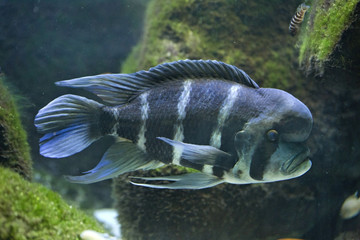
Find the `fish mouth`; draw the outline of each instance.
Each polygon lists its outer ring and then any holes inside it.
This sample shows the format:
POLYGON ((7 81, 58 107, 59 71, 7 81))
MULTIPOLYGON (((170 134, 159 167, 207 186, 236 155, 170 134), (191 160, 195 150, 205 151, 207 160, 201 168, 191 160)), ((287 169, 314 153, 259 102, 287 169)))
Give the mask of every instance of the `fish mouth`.
POLYGON ((295 172, 299 169, 300 169, 306 168, 306 171, 304 173, 311 167, 311 162, 309 158, 310 153, 309 149, 307 149, 295 155, 291 158, 283 163, 281 169, 282 172, 287 175, 291 174, 295 172))

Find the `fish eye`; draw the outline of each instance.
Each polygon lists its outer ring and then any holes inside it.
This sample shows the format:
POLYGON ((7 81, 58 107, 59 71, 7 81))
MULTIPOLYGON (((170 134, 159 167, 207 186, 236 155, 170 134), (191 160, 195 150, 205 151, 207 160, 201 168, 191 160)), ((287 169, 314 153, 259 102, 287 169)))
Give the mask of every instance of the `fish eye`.
POLYGON ((273 142, 277 141, 279 133, 278 135, 278 132, 276 130, 272 129, 273 130, 269 130, 266 135, 267 135, 268 140, 273 142))

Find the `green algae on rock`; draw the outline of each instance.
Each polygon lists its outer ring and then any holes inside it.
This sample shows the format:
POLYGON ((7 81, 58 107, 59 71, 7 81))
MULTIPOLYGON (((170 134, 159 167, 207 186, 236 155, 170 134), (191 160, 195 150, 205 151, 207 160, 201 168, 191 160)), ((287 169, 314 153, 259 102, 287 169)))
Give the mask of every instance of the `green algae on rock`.
POLYGON ((32 163, 30 155, 30 150, 29 146, 27 142, 27 135, 23 128, 21 124, 19 113, 14 100, 13 99, 4 83, 4 76, 0 73, 0 165, 6 167, 10 168, 15 171, 22 175, 26 179, 31 179, 32 170, 31 169, 31 165, 32 163))
POLYGON ((321 72, 325 61, 327 60, 334 49, 339 42, 344 31, 346 31, 354 20, 356 6, 360 4, 360 0, 349 0, 345 1, 341 0, 314 0, 311 5, 308 24, 305 30, 300 34, 299 41, 300 50, 299 55, 299 63, 307 70, 314 67, 317 72, 321 72))
POLYGON ((30 239, 60 240, 67 239, 80 239, 79 235, 83 230, 90 229, 98 231, 104 231, 95 220, 76 209, 66 204, 57 193, 52 192, 39 184, 29 182, 23 179, 16 173, 6 168, 0 167, 0 200, 0 239, 11 239, 15 240, 30 239))

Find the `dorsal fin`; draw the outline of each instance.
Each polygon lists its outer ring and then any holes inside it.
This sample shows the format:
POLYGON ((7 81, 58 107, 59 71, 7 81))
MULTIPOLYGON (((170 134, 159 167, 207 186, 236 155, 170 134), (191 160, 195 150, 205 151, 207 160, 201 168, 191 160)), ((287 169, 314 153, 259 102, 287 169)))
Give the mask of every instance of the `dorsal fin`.
POLYGON ((257 84, 242 70, 232 65, 214 60, 181 60, 174 62, 161 64, 146 71, 144 70, 129 74, 106 74, 91 76, 56 82, 56 85, 77 88, 83 88, 97 95, 106 102, 115 105, 119 105, 130 101, 143 92, 165 82, 187 79, 220 79, 237 82, 252 88, 259 88, 257 84))

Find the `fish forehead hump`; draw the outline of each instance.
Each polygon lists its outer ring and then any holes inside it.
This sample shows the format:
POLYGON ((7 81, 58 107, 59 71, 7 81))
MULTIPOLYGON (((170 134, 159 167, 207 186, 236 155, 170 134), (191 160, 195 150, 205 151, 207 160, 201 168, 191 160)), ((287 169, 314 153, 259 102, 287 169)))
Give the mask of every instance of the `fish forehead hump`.
POLYGON ((288 141, 302 141, 306 140, 309 136, 312 128, 313 122, 312 114, 305 104, 292 95, 282 90, 269 88, 260 88, 259 90, 264 97, 264 101, 268 104, 267 110, 267 114, 270 118, 273 123, 274 123, 273 127, 280 129, 283 138, 288 141))

